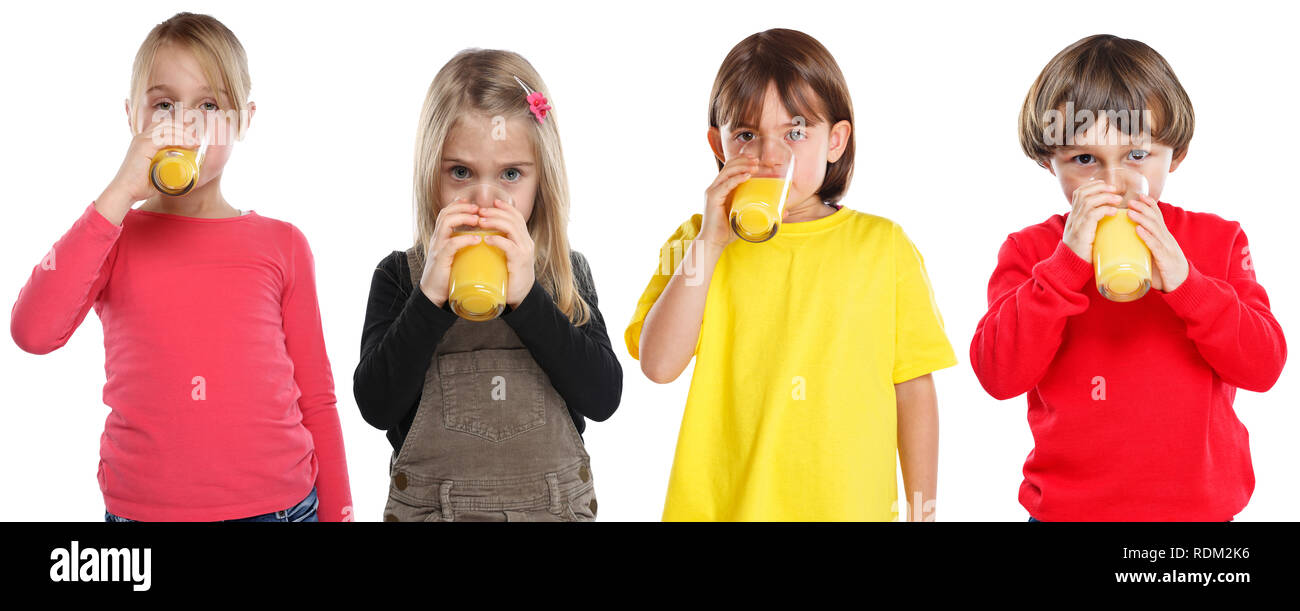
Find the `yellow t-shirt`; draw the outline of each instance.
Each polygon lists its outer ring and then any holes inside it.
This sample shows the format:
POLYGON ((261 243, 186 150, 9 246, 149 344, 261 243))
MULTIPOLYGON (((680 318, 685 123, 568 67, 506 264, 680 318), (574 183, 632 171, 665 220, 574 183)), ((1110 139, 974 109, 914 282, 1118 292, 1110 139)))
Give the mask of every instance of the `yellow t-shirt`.
MULTIPOLYGON (((956 364, 919 252, 895 222, 845 207, 819 220, 783 224, 774 239, 756 244, 736 240, 724 249, 711 280, 695 355, 696 363, 680 430, 663 517, 667 521, 890 521, 898 518, 896 475, 897 438, 895 384, 956 364)), ((661 249, 659 267, 644 292, 624 336, 628 351, 637 359, 642 320, 663 291, 701 225, 699 213, 678 228, 661 249)))

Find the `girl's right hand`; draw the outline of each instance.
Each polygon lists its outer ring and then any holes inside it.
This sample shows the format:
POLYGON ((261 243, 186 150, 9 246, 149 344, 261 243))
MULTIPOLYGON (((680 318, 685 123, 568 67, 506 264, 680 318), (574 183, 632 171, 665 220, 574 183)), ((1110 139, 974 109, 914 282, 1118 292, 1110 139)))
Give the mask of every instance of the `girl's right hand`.
POLYGON ((106 191, 116 194, 121 200, 127 200, 127 206, 149 198, 157 192, 149 176, 152 160, 159 150, 172 146, 188 148, 195 148, 192 143, 186 144, 184 129, 174 122, 160 120, 154 122, 145 130, 133 137, 119 171, 106 191))
POLYGON ((739 155, 726 162, 706 191, 706 206, 699 238, 710 244, 722 248, 737 238, 731 228, 727 203, 728 195, 738 186, 750 177, 753 170, 757 169, 758 159, 745 155, 739 155))
POLYGON ((1072 196, 1072 208, 1065 225, 1062 240, 1073 252, 1086 261, 1092 262, 1092 253, 1097 224, 1103 217, 1113 215, 1119 211, 1117 205, 1123 202, 1123 195, 1116 193, 1115 187, 1099 179, 1095 179, 1075 189, 1072 196))
POLYGON ((480 243, 482 236, 475 234, 451 236, 452 229, 463 225, 478 226, 478 205, 456 200, 441 209, 437 216, 433 239, 426 250, 425 263, 419 287, 433 304, 441 308, 448 299, 448 295, 452 261, 456 252, 465 247, 480 243))

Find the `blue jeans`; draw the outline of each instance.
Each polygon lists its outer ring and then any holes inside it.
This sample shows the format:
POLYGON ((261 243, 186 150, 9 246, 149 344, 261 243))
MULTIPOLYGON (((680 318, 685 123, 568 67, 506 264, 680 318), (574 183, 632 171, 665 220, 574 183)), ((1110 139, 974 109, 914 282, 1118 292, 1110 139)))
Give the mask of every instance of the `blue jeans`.
MULTIPOLYGON (((228 522, 318 522, 317 510, 318 506, 318 501, 315 487, 313 487, 308 496, 295 505, 287 509, 240 519, 224 520, 228 522)), ((105 511, 105 522, 136 522, 134 520, 114 515, 105 511)))

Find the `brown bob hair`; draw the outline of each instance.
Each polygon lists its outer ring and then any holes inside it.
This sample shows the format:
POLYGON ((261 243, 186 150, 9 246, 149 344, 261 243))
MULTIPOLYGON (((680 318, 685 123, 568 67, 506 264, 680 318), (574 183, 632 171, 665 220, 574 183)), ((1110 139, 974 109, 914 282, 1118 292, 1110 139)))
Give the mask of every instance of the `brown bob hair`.
MULTIPOLYGON (((761 115, 763 98, 769 83, 774 83, 785 108, 793 115, 802 116, 808 126, 845 120, 852 124, 852 105, 846 81, 835 59, 821 43, 805 33, 789 29, 771 29, 749 36, 733 47, 721 64, 710 94, 709 125, 716 128, 738 122, 756 125, 761 115)), ((842 198, 850 182, 853 169, 855 138, 851 132, 842 156, 835 163, 828 163, 824 180, 817 194, 825 201, 835 203, 842 198)), ((719 171, 724 164, 718 160, 719 171)))
MULTIPOLYGON (((1171 147, 1175 158, 1184 154, 1193 134, 1195 119, 1191 101, 1168 62, 1151 47, 1139 41, 1106 34, 1099 34, 1086 37, 1068 46, 1049 61, 1032 85, 1024 101, 1019 118, 1019 138, 1023 153, 1043 166, 1051 156, 1053 145, 1047 138, 1052 115, 1071 103, 1076 111, 1088 110, 1099 116, 1118 111, 1137 114, 1150 109, 1152 125, 1147 126, 1154 140, 1171 147)), ((1129 122, 1117 123, 1116 127, 1132 137, 1139 125, 1129 122)))

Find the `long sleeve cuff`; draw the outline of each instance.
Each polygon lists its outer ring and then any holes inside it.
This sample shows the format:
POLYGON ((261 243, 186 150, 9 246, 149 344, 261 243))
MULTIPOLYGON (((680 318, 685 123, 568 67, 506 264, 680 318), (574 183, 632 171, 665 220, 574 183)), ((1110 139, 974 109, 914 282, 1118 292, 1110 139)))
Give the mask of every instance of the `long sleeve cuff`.
POLYGON ((458 317, 449 307, 449 302, 445 302, 442 307, 435 305, 419 287, 415 286, 412 292, 409 296, 407 309, 415 315, 416 320, 420 322, 420 331, 429 331, 433 329, 437 329, 444 332, 454 324, 458 317))
POLYGON ((1035 265, 1035 273, 1051 280, 1061 289, 1067 289, 1074 292, 1082 292, 1090 279, 1095 275, 1091 262, 1080 257, 1061 240, 1051 256, 1035 265))
POLYGON ((1188 261, 1189 269, 1187 278, 1174 290, 1167 293, 1161 293, 1166 302, 1179 317, 1186 320, 1204 306, 1208 300, 1212 300, 1217 288, 1213 281, 1198 270, 1195 265, 1188 261))
POLYGON ((549 296, 539 282, 535 280, 529 292, 516 308, 507 306, 501 317, 513 327, 518 328, 530 324, 547 305, 555 307, 549 296))

